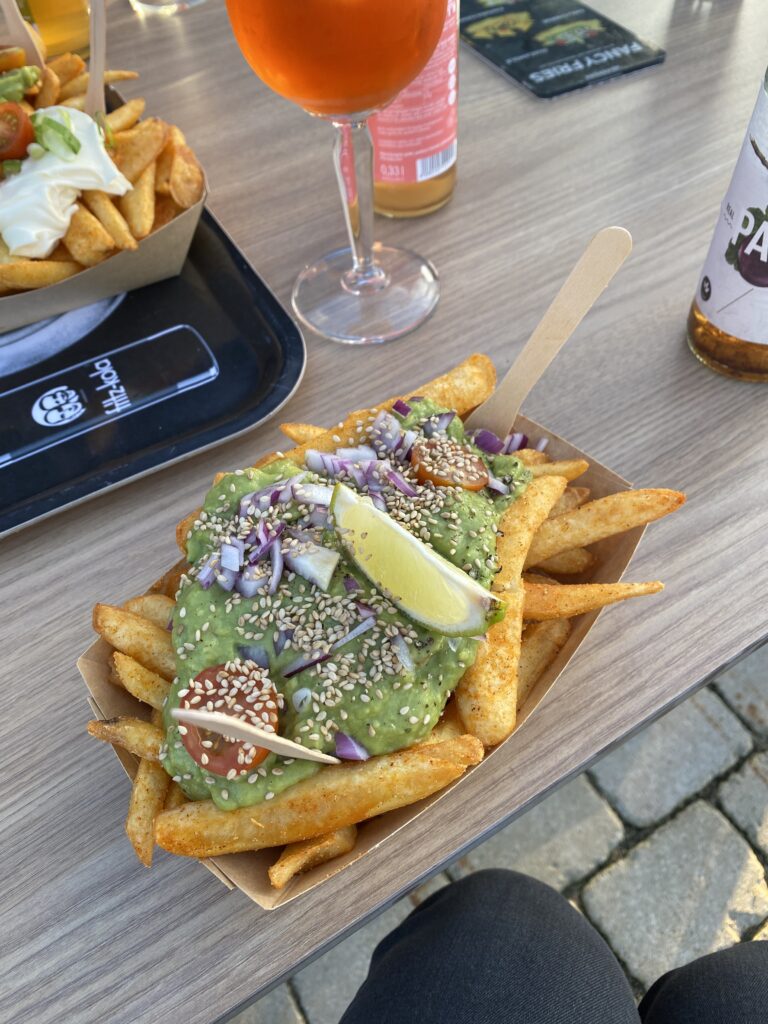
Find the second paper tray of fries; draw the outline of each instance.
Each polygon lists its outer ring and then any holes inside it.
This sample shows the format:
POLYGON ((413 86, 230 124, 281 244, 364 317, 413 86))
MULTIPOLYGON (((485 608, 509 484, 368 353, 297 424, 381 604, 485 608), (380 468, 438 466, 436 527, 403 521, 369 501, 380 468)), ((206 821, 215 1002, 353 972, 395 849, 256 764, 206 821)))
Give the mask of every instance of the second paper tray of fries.
MULTIPOLYGON (((345 478, 345 455, 361 459, 360 445, 372 441, 366 430, 382 431, 389 482, 419 503, 419 490, 459 485, 434 474, 446 452, 463 454, 464 487, 476 487, 482 464, 519 473, 528 481, 498 520, 497 562, 489 586, 506 604, 505 618, 498 615, 482 637, 471 637, 473 654, 438 722, 401 749, 327 767, 262 801, 232 811, 201 799, 189 801, 159 762, 162 706, 187 651, 177 644, 175 667, 168 623, 184 562, 120 609, 98 606, 93 620, 101 636, 77 662, 98 719, 88 727, 94 736, 109 741, 134 784, 126 829, 142 861, 150 863, 155 838, 175 852, 197 854, 213 841, 216 849, 262 845, 261 836, 272 837, 267 848, 200 858, 228 887, 237 887, 263 908, 272 910, 305 893, 361 857, 374 856, 407 823, 450 794, 472 768, 514 738, 568 664, 605 604, 662 590, 660 583, 619 584, 640 540, 645 524, 676 509, 685 496, 668 490, 632 491, 621 477, 537 423, 520 416, 509 438, 464 437, 460 419, 491 395, 496 372, 486 356, 475 355, 441 377, 375 408, 353 414, 344 424, 327 431, 304 424, 285 424, 284 432, 302 445, 285 454, 300 467, 315 466, 323 477, 345 478), (426 400, 431 414, 413 431, 414 409, 426 400), (421 445, 421 466, 413 453, 421 445), (208 826, 217 839, 205 839, 208 826)), ((373 675, 379 686, 401 687, 395 703, 413 704, 413 668, 406 651, 402 677, 373 675)), ((327 674, 334 650, 299 672, 303 686, 327 674)), ((302 491, 302 510, 316 519, 325 491, 302 491)), ((350 585, 362 618, 356 633, 365 633, 364 617, 387 606, 370 607, 350 585)), ((488 470, 488 485, 511 497, 514 476, 498 479, 488 470)), ((369 492, 357 462, 346 478, 350 486, 369 492)), ((350 751, 337 742, 336 753, 356 759, 365 736, 357 735, 350 751)), ((202 521, 193 514, 179 525, 182 542, 193 523, 202 521)), ((281 499, 279 489, 269 497, 269 516, 281 499)), ((377 484, 370 494, 386 507, 377 484)), ((330 508, 339 530, 339 504, 330 508)), ((228 486, 226 477, 211 493, 228 486)), ((294 560, 295 573, 307 572, 294 560)))
POLYGON ((107 71, 107 113, 97 113, 95 120, 83 113, 89 77, 83 58, 70 52, 52 59, 39 69, 20 49, 0 51, 4 97, 13 98, 19 120, 19 160, 3 160, 0 192, 0 227, 8 245, 0 237, 0 333, 180 274, 206 199, 205 176, 181 129, 145 114, 146 100, 137 97, 124 103, 110 83, 139 77, 132 71, 107 71), (51 234, 51 212, 44 210, 50 181, 72 186, 75 195, 65 221, 51 234))

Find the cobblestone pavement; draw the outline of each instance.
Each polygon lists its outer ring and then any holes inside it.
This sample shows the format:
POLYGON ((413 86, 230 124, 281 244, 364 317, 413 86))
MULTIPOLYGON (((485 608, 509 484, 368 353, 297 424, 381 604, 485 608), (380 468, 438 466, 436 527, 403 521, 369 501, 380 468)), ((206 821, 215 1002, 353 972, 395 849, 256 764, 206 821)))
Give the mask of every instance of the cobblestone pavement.
POLYGON ((616 953, 638 996, 663 972, 696 956, 743 941, 768 939, 768 644, 605 757, 590 770, 557 791, 421 889, 416 891, 236 1018, 236 1024, 336 1024, 364 977, 372 949, 427 893, 470 871, 495 866, 513 868, 536 876, 559 890, 596 925, 616 953))

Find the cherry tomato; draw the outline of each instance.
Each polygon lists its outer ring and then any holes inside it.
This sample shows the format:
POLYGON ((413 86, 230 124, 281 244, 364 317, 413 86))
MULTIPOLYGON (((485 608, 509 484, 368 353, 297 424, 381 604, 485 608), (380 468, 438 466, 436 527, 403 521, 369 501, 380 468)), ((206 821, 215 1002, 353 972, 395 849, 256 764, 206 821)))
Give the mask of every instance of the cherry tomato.
POLYGON ((413 444, 410 458, 420 482, 430 481, 437 486, 442 487, 457 486, 470 491, 479 491, 489 483, 489 474, 482 459, 467 448, 448 438, 436 437, 413 444))
MULTIPOLYGON (((270 726, 277 733, 279 699, 273 685, 264 672, 251 662, 222 664, 209 667, 200 672, 191 683, 186 694, 180 701, 180 707, 205 710, 208 702, 216 702, 223 699, 225 703, 214 709, 262 728, 270 726), (250 703, 246 699, 257 692, 260 698, 250 703), (232 664, 237 666, 233 671, 232 664)), ((181 739, 190 756, 207 772, 225 777, 234 769, 238 775, 247 773, 267 757, 268 749, 250 746, 245 741, 229 740, 219 734, 184 723, 181 739)))
POLYGON ((30 118, 19 104, 11 102, 0 103, 0 160, 13 159, 24 159, 27 155, 27 146, 34 141, 34 130, 30 118))

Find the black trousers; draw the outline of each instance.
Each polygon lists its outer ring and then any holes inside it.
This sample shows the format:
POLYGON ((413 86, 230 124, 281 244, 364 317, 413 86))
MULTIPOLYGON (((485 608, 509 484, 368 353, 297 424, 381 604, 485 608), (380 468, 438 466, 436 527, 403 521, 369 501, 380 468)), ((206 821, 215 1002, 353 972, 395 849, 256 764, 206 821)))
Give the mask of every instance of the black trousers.
POLYGON ((768 1020, 768 942, 747 943, 701 958, 660 978, 637 1007, 623 971, 601 936, 563 897, 546 885, 519 873, 503 870, 486 870, 471 875, 434 893, 376 947, 366 980, 344 1015, 340 1024, 640 1024, 765 1024, 768 1020))

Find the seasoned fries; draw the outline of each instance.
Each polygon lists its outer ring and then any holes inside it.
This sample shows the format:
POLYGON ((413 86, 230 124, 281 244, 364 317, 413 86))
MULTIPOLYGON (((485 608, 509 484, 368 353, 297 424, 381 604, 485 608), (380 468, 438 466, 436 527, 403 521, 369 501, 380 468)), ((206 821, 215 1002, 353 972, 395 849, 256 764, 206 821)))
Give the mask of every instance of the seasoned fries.
MULTIPOLYGON (((106 151, 133 188, 122 197, 93 189, 81 192, 67 232, 57 248, 63 250, 64 256, 46 256, 12 256, 0 262, 0 298, 56 284, 119 253, 137 250, 140 242, 201 201, 206 187, 202 168, 180 129, 155 117, 142 118, 146 105, 144 98, 132 98, 100 118, 106 151)), ((52 59, 44 66, 38 82, 29 88, 19 105, 30 115, 45 116, 49 108, 62 107, 83 111, 90 75, 82 58, 69 52, 52 59)), ((24 66, 25 52, 8 48, 2 51, 0 73, 24 66)), ((103 81, 110 83, 138 79, 135 70, 106 70, 103 81)), ((19 251, 35 252, 28 248, 19 251)))
MULTIPOLYGON (((589 501, 590 489, 568 483, 589 469, 584 459, 551 460, 546 452, 525 448, 520 460, 531 472, 530 482, 501 515, 496 533, 496 569, 489 586, 505 605, 504 617, 490 625, 431 732, 396 751, 322 767, 264 801, 228 809, 209 799, 187 799, 180 785, 160 778, 162 733, 153 724, 129 718, 89 723, 89 733, 142 756, 126 828, 142 863, 151 863, 153 841, 172 853, 200 857, 284 847, 268 872, 273 887, 281 891, 296 876, 353 849, 359 823, 438 792, 483 758, 484 751, 509 737, 540 679, 545 687, 562 665, 562 651, 572 633, 575 617, 633 597, 661 592, 662 583, 559 583, 548 576, 586 575, 598 562, 589 545, 670 513, 685 500, 679 492, 662 490, 623 491, 589 501)), ((94 628, 113 648, 114 682, 154 709, 154 721, 172 689, 175 670, 173 644, 167 627, 185 566, 182 562, 157 585, 157 592, 128 600, 123 609, 99 604, 94 611, 94 628)), ((472 356, 455 370, 412 390, 464 415, 490 395, 496 378, 492 365, 484 356, 472 356)), ((355 424, 381 410, 391 410, 396 398, 373 409, 354 413, 330 430, 303 423, 283 424, 283 432, 299 444, 286 455, 300 467, 309 448, 321 454, 354 443, 355 424)), ((180 522, 176 537, 183 551, 199 512, 180 522)), ((267 466, 279 455, 272 453, 258 463, 267 466)))

